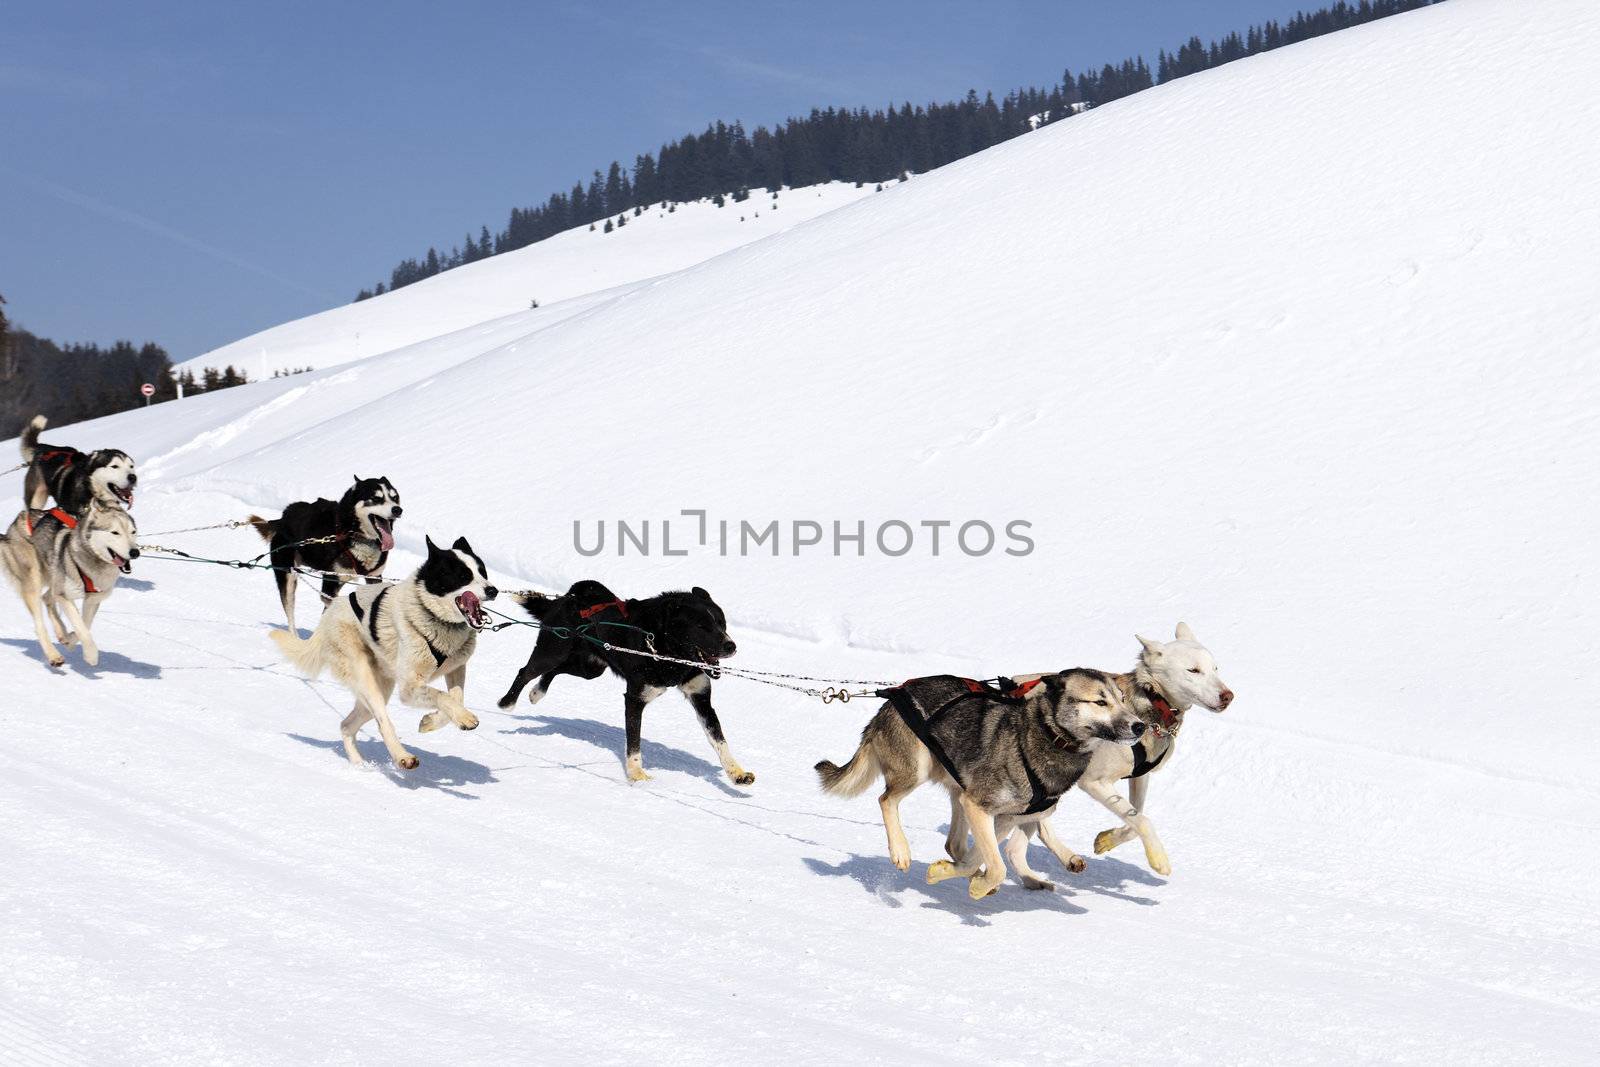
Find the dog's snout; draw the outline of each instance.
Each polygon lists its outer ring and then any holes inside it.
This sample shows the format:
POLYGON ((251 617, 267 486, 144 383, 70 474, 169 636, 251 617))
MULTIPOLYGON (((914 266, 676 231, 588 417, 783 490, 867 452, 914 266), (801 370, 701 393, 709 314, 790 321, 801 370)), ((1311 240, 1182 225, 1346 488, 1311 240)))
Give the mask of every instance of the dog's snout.
POLYGON ((136 473, 130 472, 127 480, 129 486, 137 485, 138 477, 136 473))
POLYGON ((1218 709, 1221 710, 1225 709, 1230 705, 1234 698, 1234 694, 1231 690, 1224 688, 1219 695, 1218 700, 1218 709))
POLYGON ((726 657, 734 655, 737 650, 737 645, 731 640, 727 640, 724 645, 720 655, 726 657))
POLYGON ((1131 733, 1136 738, 1141 737, 1145 730, 1145 723, 1138 721, 1134 721, 1131 726, 1131 733))
POLYGON ((496 586, 488 585, 485 588, 484 600, 491 601, 497 597, 499 591, 496 586))
POLYGON ((397 505, 391 508, 391 516, 394 518, 399 518, 403 512, 403 508, 397 505))
POLYGON ((140 552, 139 548, 135 547, 130 550, 129 557, 131 559, 136 559, 140 557, 140 552))

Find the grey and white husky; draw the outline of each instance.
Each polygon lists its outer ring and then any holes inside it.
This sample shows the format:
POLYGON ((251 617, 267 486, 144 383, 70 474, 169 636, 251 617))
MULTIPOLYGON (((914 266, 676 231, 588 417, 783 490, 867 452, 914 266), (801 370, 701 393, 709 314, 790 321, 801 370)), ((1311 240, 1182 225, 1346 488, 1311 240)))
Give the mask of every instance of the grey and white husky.
MULTIPOLYGON (((1175 629, 1175 640, 1166 643, 1140 636, 1141 654, 1133 671, 1111 676, 1146 729, 1132 746, 1102 746, 1095 751, 1077 786, 1121 819, 1122 825, 1097 834, 1094 851, 1100 855, 1137 836, 1142 842, 1150 868, 1163 876, 1171 874, 1170 860, 1145 809, 1150 773, 1170 766, 1185 712, 1197 704, 1219 714, 1233 702, 1234 692, 1221 680, 1216 659, 1182 621, 1175 629), (1127 798, 1122 797, 1119 782, 1127 782, 1127 798)), ((1061 843, 1048 824, 1052 809, 1018 821, 1005 846, 1007 858, 1029 888, 1050 888, 1050 883, 1027 866, 1026 855, 1029 839, 1035 833, 1071 872, 1084 870, 1084 861, 1061 843)), ((959 805, 952 804, 950 847, 952 856, 965 854, 967 830, 959 805)), ((1019 682, 1040 676, 1020 676, 1019 682)))
POLYGON ((861 744, 842 768, 826 760, 815 765, 825 792, 845 796, 860 795, 881 773, 885 786, 879 800, 893 864, 903 871, 910 867, 910 850, 898 815, 904 797, 930 779, 944 786, 962 815, 959 846, 946 842, 962 866, 944 862, 929 867, 929 882, 965 875, 974 900, 993 892, 1006 874, 998 843, 1014 820, 1051 808, 1080 779, 1097 747, 1132 743, 1144 731, 1112 677, 1097 671, 1075 669, 1047 675, 1002 691, 969 680, 945 676, 912 680, 886 692, 890 699, 863 729, 861 744), (965 841, 969 824, 978 847, 969 859, 965 841))
POLYGON ((401 745, 386 707, 396 688, 403 704, 427 710, 418 729, 426 733, 452 722, 464 731, 476 728, 479 720, 463 705, 467 663, 475 650, 477 633, 489 622, 481 603, 494 599, 499 591, 488 583, 484 564, 463 537, 446 550, 427 540, 428 558, 412 576, 396 583, 364 586, 332 602, 307 640, 292 631, 273 631, 271 638, 294 666, 313 678, 326 670, 353 692, 356 706, 340 725, 345 749, 352 764, 364 764, 354 742, 364 723, 374 719, 394 763, 405 770, 417 767, 418 759, 401 745), (427 683, 443 676, 446 690, 432 688, 427 683))
POLYGON ((85 663, 96 666, 100 654, 90 629, 100 606, 114 589, 120 576, 131 572, 131 561, 139 556, 135 520, 125 511, 93 500, 75 517, 59 507, 48 511, 23 509, 0 540, 0 562, 34 619, 39 644, 50 667, 62 667, 64 658, 47 633, 45 617, 48 613, 58 640, 67 645, 81 644, 85 663), (69 632, 61 617, 63 611, 73 626, 69 632))

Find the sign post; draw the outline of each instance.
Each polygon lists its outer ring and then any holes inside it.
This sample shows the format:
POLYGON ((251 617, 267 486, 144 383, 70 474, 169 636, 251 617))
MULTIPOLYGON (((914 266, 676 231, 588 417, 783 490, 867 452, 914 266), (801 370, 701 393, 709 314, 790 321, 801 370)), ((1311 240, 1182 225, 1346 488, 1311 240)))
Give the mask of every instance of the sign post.
POLYGON ((150 383, 145 383, 140 386, 140 391, 145 399, 145 404, 148 408, 151 398, 155 391, 154 385, 150 383))

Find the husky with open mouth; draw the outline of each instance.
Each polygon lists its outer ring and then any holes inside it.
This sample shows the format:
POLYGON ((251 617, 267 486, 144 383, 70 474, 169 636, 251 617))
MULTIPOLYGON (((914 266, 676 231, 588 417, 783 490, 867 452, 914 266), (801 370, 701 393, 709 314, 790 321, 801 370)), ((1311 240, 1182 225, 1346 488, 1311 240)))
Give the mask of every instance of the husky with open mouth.
POLYGON ((23 510, 0 539, 0 564, 23 598, 35 622, 39 644, 50 667, 62 667, 65 658, 50 640, 46 625, 47 612, 58 640, 66 645, 81 644, 84 660, 91 667, 98 663, 99 651, 90 629, 100 606, 114 589, 120 576, 131 573, 131 561, 139 556, 135 522, 125 510, 92 501, 76 516, 60 507, 47 511, 23 510), (72 625, 70 632, 61 618, 63 611, 72 625), (82 600, 82 610, 73 602, 82 600))
POLYGON ((479 720, 463 704, 467 663, 475 650, 477 633, 490 622, 482 603, 493 600, 499 591, 487 581, 485 566, 463 537, 446 550, 426 539, 427 559, 413 575, 399 582, 363 586, 336 600, 323 614, 310 639, 301 639, 295 630, 273 631, 271 638, 295 667, 312 678, 326 670, 353 692, 356 705, 340 726, 346 753, 352 764, 364 764, 355 744, 356 734, 367 721, 374 719, 393 761, 402 769, 416 768, 419 760, 402 746, 387 711, 388 698, 397 690, 402 704, 427 710, 418 727, 424 733, 452 723, 464 730, 476 729, 479 720), (440 676, 446 680, 444 691, 427 685, 440 676))
POLYGON ((124 452, 114 449, 101 449, 87 453, 72 447, 41 443, 38 438, 48 422, 44 415, 37 415, 24 427, 20 439, 21 457, 28 464, 24 484, 25 505, 30 509, 43 510, 50 498, 70 516, 80 515, 92 501, 111 508, 132 508, 137 478, 134 460, 124 452))
POLYGON ((248 519, 263 539, 269 541, 276 583, 288 626, 295 631, 296 565, 327 573, 322 580, 321 598, 325 608, 350 580, 380 579, 390 551, 394 546, 393 526, 403 512, 398 493, 387 478, 356 478, 338 502, 326 499, 288 504, 279 519, 269 520, 253 515, 248 519))
POLYGON ((694 708, 727 776, 737 784, 750 785, 756 777, 733 759, 711 700, 711 681, 721 660, 733 656, 737 649, 727 632, 725 615, 706 590, 674 591, 641 600, 619 598, 599 581, 582 580, 558 598, 530 592, 512 595, 542 625, 532 654, 499 701, 499 708, 510 708, 528 682, 537 680, 528 696, 531 704, 541 700, 559 673, 593 680, 609 668, 625 681, 626 776, 633 781, 649 780, 641 756, 642 717, 645 706, 670 688, 678 688, 694 708), (703 666, 668 661, 637 654, 650 651, 703 666))

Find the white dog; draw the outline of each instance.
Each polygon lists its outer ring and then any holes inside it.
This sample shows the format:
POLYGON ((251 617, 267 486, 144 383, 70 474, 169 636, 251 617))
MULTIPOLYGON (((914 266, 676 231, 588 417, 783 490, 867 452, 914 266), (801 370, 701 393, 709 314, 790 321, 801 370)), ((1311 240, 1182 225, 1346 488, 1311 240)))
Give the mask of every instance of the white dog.
POLYGON ((309 639, 301 640, 294 631, 274 631, 270 637, 296 667, 313 678, 326 669, 351 690, 357 703, 340 727, 347 756, 357 766, 364 764, 355 744, 356 734, 367 721, 376 720, 384 743, 396 765, 403 769, 416 768, 419 760, 402 746, 387 712, 388 699, 397 687, 403 704, 428 709, 418 728, 425 733, 452 722, 463 730, 475 729, 479 721, 464 705, 466 666, 475 649, 477 632, 489 622, 481 602, 495 599, 498 590, 488 584, 484 566, 463 537, 446 551, 427 541, 428 558, 412 577, 391 585, 365 586, 332 602, 309 639), (427 683, 443 675, 448 690, 433 689, 427 683))

